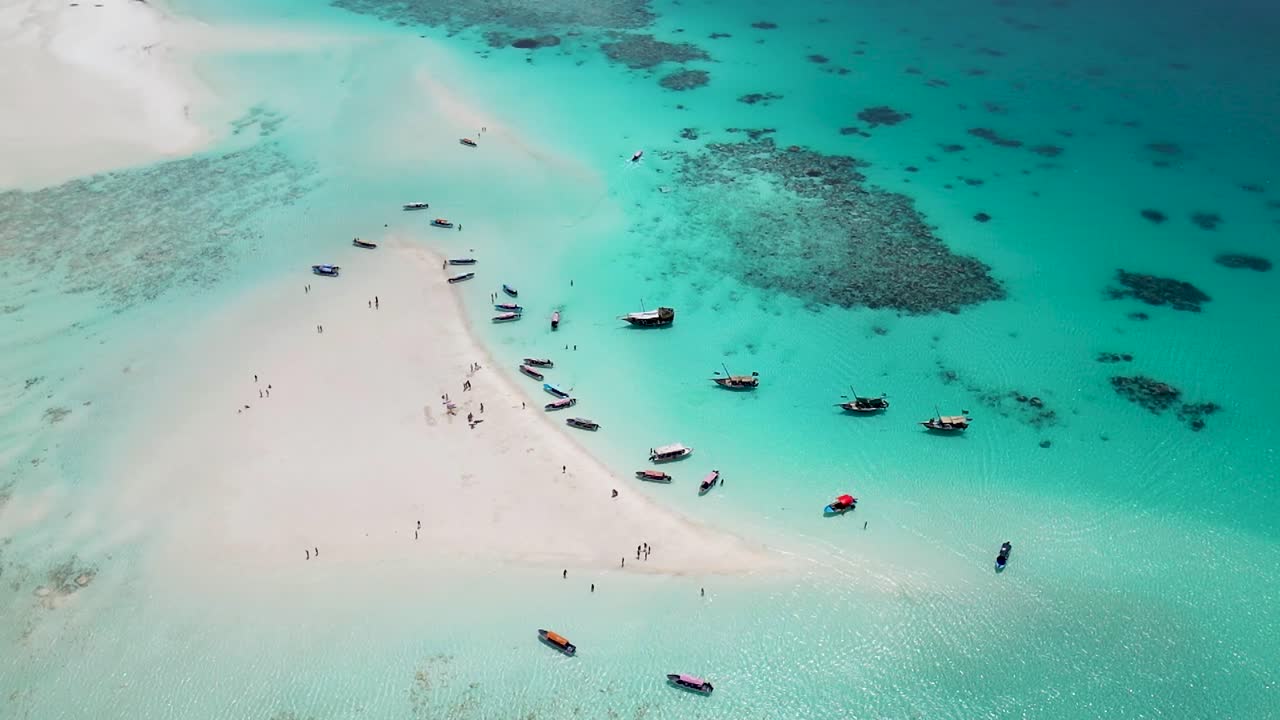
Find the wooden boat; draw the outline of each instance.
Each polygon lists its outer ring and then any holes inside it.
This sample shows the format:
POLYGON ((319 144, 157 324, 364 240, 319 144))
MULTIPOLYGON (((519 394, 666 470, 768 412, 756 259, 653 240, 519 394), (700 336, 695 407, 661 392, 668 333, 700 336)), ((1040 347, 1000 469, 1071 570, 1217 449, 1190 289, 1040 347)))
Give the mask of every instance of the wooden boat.
POLYGON ((566 409, 574 406, 577 402, 575 398, 568 397, 559 399, 545 405, 543 410, 550 411, 566 409))
POLYGON ((473 265, 477 263, 477 260, 474 258, 452 258, 448 260, 448 265, 473 265))
POLYGON ((427 209, 429 206, 429 204, 425 202, 411 202, 403 204, 403 210, 408 211, 427 209))
MULTIPOLYGON (((710 380, 722 388, 736 391, 755 390, 758 386, 759 382, 758 373, 754 371, 750 376, 742 375, 731 375, 728 371, 726 366, 722 365, 725 370, 724 377, 715 377, 710 380)), ((714 373, 719 376, 719 372, 714 373)))
POLYGON ((653 482, 668 483, 672 482, 672 476, 667 473, 655 470, 640 470, 635 472, 635 476, 639 479, 653 482))
POLYGON ((558 398, 566 398, 570 396, 570 394, 554 385, 548 383, 544 383, 543 388, 546 392, 558 398))
POLYGON ((859 413, 873 413, 885 410, 889 407, 889 403, 883 395, 875 398, 859 396, 851 386, 852 399, 846 402, 835 404, 848 412, 859 413))
POLYGON ((705 695, 710 695, 714 689, 711 683, 699 677, 681 673, 677 674, 673 673, 666 676, 669 682, 674 685, 683 689, 705 695))
POLYGON ((340 275, 340 267, 335 265, 325 264, 311 266, 314 274, 323 276, 336 277, 340 275))
POLYGON ((545 358, 529 358, 527 357, 522 360, 526 365, 538 367, 550 368, 554 366, 552 360, 545 358))
POLYGON ((569 418, 565 420, 567 425, 580 429, 591 431, 596 431, 600 428, 600 424, 584 418, 569 418))
POLYGON ((932 431, 949 433, 965 431, 970 423, 970 419, 967 415, 951 416, 943 416, 939 414, 935 417, 929 419, 920 423, 923 426, 932 431))
POLYGON ((454 223, 443 218, 436 218, 431 221, 431 224, 434 226, 444 228, 450 228, 454 227, 454 223))
POLYGON ((502 291, 506 294, 511 297, 518 297, 518 291, 514 288, 506 284, 502 284, 502 291))
POLYGON ((538 629, 538 633, 540 640, 550 645, 568 656, 573 656, 576 652, 576 647, 565 638, 557 633, 543 629, 538 629))
POLYGON ((477 143, 473 140, 469 138, 464 137, 459 140, 460 144, 470 147, 478 147, 477 143))
POLYGON ((664 327, 673 325, 675 313, 674 309, 669 307, 660 307, 654 310, 630 313, 619 318, 636 327, 664 327))
POLYGON ((492 318, 492 322, 497 323, 516 321, 521 319, 522 315, 516 312, 506 312, 495 316, 492 318))
POLYGON ((712 489, 719 480, 720 474, 718 470, 714 470, 706 476, 700 484, 699 489, 699 495, 704 495, 712 489))
POLYGON ((642 157, 645 151, 641 150, 637 150, 632 156, 630 160, 632 162, 638 162, 642 157))
POLYGON ((1003 571, 1007 565, 1007 564, 1012 547, 1010 542, 1006 541, 1002 545, 995 561, 995 568, 997 572, 1003 571))
POLYGON ((523 309, 520 305, 512 303, 495 303, 495 309, 514 312, 522 312, 523 309))
POLYGON ((551 320, 551 330, 557 330, 560 323, 560 313, 561 312, 557 311, 552 313, 551 320))
POLYGON ((361 238, 353 238, 353 245, 357 247, 368 249, 375 249, 377 246, 377 244, 373 242, 360 239, 361 238))
POLYGON ((829 504, 824 507, 824 514, 831 515, 843 514, 851 510, 856 509, 857 499, 847 494, 838 497, 829 504))
POLYGON ((544 375, 528 365, 520 365, 519 369, 523 374, 540 381, 545 379, 544 375))
POLYGON ((679 460, 689 456, 694 450, 679 443, 673 444, 656 448, 651 448, 649 458, 651 462, 660 463, 679 460))
POLYGON ((448 278, 448 283, 456 283, 461 282, 475 278, 475 273, 470 272, 463 274, 459 275, 448 278))

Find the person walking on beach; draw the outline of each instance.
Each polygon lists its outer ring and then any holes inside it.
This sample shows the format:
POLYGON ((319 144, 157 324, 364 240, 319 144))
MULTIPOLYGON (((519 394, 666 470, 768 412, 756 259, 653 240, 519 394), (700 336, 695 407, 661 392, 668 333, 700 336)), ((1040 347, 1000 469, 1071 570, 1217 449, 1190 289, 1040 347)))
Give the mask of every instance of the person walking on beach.
POLYGON ((562 572, 562 577, 563 579, 567 579, 567 569, 564 569, 562 572))
POLYGON ((592 583, 591 586, 590 590, 593 594, 594 593, 595 587, 594 583, 592 583))
POLYGON ((270 387, 267 387, 269 388, 265 391, 265 395, 268 399, 270 396, 270 387))
POLYGON ((371 309, 373 304, 371 300, 370 299, 367 303, 368 308, 371 309))
POLYGON ((563 465, 562 466, 562 474, 565 474, 567 471, 567 466, 563 465))
POLYGON ((864 530, 866 530, 869 521, 864 521, 864 530))
POLYGON ((484 411, 484 404, 482 403, 480 403, 479 407, 480 413, 483 413, 484 411))
POLYGON ((701 597, 705 597, 705 588, 701 588, 700 591, 701 597))
POLYGON ((622 557, 621 560, 620 566, 621 568, 625 568, 625 557, 622 557))
POLYGON ((374 305, 375 309, 379 308, 379 300, 378 296, 375 295, 374 301, 374 305))
POLYGON ((257 374, 256 375, 255 373, 254 378, 255 383, 259 382, 259 378, 257 374))
POLYGON ((317 546, 314 550, 315 555, 318 559, 319 553, 318 548, 317 546))
POLYGON ((259 391, 259 395, 260 399, 264 397, 263 392, 264 391, 260 389, 259 391))
POLYGON ((306 560, 309 560, 310 558, 310 551, 308 550, 304 550, 304 551, 306 554, 306 560))

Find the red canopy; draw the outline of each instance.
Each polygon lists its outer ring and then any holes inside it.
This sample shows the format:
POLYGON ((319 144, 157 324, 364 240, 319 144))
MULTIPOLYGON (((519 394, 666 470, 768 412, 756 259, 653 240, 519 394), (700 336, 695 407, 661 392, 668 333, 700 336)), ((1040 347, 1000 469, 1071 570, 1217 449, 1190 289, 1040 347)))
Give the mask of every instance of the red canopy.
POLYGON ((846 494, 840 496, 836 499, 837 503, 845 505, 849 505, 854 504, 855 500, 851 495, 846 494))

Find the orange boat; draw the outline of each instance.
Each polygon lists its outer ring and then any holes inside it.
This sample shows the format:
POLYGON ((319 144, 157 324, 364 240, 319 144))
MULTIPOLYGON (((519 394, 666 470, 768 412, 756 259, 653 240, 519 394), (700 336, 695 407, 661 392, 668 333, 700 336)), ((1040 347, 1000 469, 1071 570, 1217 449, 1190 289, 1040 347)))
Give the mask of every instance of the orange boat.
POLYGON ((653 482, 668 483, 672 482, 672 476, 664 472, 656 470, 642 470, 634 472, 637 478, 653 482))
POLYGON ((454 227, 454 223, 443 218, 436 218, 431 221, 431 224, 437 227, 448 228, 454 227))
POLYGON ((546 643, 557 649, 567 656, 573 656, 576 652, 576 646, 571 643, 564 637, 554 632, 543 629, 537 631, 541 640, 546 643))

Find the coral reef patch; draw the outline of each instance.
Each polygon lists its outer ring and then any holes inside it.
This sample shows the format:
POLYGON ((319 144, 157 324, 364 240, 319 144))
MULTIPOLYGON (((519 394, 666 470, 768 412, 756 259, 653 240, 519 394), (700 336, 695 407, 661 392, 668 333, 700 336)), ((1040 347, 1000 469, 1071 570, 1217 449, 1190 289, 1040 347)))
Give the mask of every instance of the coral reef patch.
POLYGON ((783 99, 783 96, 772 92, 766 93, 752 93, 741 96, 736 100, 742 103, 750 105, 760 104, 769 105, 774 101, 783 99))
POLYGON ((910 114, 897 111, 888 106, 875 106, 866 108, 857 114, 857 118, 874 128, 882 125, 889 126, 896 125, 910 118, 910 114))
POLYGON ((972 128, 967 131, 970 135, 986 140, 997 146, 1014 148, 1023 146, 1022 141, 1001 136, 994 130, 987 128, 972 128))
POLYGON ((708 85, 710 76, 707 71, 683 69, 664 76, 659 80, 659 84, 665 88, 678 91, 685 91, 708 85))
POLYGON ((1205 426, 1204 418, 1221 410, 1221 406, 1214 402, 1180 403, 1183 391, 1171 385, 1146 376, 1113 376, 1110 380, 1113 389, 1124 398, 1158 415, 1175 408, 1178 419, 1187 424, 1192 431, 1202 430, 1205 426))
POLYGON ((531 37, 519 38, 511 42, 511 47, 522 49, 538 49, 546 47, 554 47, 560 45, 561 40, 558 36, 549 34, 536 37, 531 37))
POLYGON ((1192 213, 1191 217, 1192 223, 1205 230, 1215 230, 1222 221, 1221 215, 1211 212, 1200 211, 1192 213))
POLYGON ((1159 210, 1151 209, 1144 209, 1140 211, 1140 215, 1145 219, 1153 223, 1158 224, 1164 223, 1167 219, 1167 215, 1159 210))
POLYGON ((353 12, 372 16, 400 25, 416 25, 447 28, 456 31, 479 26, 496 26, 538 33, 569 27, 612 30, 636 29, 651 25, 656 17, 649 7, 649 0, 596 0, 592 2, 563 2, 555 0, 505 0, 499 3, 488 0, 399 0, 393 3, 382 0, 329 0, 333 6, 353 12))
POLYGON ((1189 282, 1147 274, 1131 273, 1119 268, 1117 272, 1117 281, 1127 289, 1108 288, 1107 293, 1113 299, 1132 297, 1150 305, 1168 305, 1177 311, 1200 312, 1202 304, 1212 299, 1189 282))
POLYGON ((600 48, 610 60, 622 63, 633 69, 645 69, 652 68, 664 63, 684 63, 696 60, 709 60, 710 56, 704 50, 690 43, 670 43, 658 40, 653 35, 647 34, 611 32, 610 41, 601 43, 600 48))
POLYGON ((1225 253, 1215 256, 1215 263, 1233 269, 1247 269, 1259 272, 1266 272, 1272 269, 1272 262, 1265 258, 1252 255, 1236 253, 1225 253))

